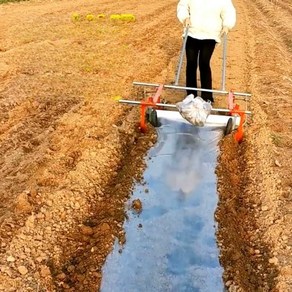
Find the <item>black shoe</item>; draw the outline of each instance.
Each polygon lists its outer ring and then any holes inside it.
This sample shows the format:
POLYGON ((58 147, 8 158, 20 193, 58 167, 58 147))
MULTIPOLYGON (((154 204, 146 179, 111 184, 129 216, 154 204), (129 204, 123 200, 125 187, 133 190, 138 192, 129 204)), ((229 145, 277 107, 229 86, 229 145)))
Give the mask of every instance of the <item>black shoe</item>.
POLYGON ((206 102, 210 101, 212 104, 214 101, 214 99, 212 95, 210 94, 205 94, 207 93, 203 94, 202 95, 202 99, 206 101, 206 102))

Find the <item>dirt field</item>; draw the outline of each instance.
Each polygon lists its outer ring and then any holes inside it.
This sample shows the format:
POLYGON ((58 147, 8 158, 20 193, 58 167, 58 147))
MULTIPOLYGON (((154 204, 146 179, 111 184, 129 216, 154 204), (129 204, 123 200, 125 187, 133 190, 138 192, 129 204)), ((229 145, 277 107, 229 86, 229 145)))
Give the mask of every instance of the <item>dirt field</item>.
MULTIPOLYGON (((155 140, 154 130, 142 135, 137 129, 139 109, 120 105, 114 100, 119 96, 136 99, 140 92, 132 87, 132 81, 172 83, 181 43, 182 28, 176 17, 176 0, 155 1, 151 0, 139 4, 126 0, 115 2, 105 0, 45 1, 40 0, 0 5, 0 237, 0 291, 96 291, 100 284, 102 266, 116 237, 122 244, 126 239, 122 226, 125 216, 125 205, 134 179, 139 179, 143 170, 143 156, 155 140), (134 13, 136 22, 112 21, 109 16, 117 13, 134 13), (90 21, 85 18, 88 14, 106 14, 90 21), (79 19, 72 20, 72 13, 80 15, 79 19)), ((291 249, 292 149, 292 100, 292 8, 290 0, 234 0, 238 19, 236 27, 229 35, 226 89, 252 93, 250 108, 253 114, 247 125, 244 142, 238 145, 231 136, 222 141, 217 171, 220 202, 216 214, 219 225, 218 236, 225 282, 230 291, 292 291, 291 249)), ((214 88, 220 89, 221 67, 221 46, 217 46, 213 61, 214 88)), ((170 103, 182 99, 185 94, 166 92, 165 96, 170 103)))

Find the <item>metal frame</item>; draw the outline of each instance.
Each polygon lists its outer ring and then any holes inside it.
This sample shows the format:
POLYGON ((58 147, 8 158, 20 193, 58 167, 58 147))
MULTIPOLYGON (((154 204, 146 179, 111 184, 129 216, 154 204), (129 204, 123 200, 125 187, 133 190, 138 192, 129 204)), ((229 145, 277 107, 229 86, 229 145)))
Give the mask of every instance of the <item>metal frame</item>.
MULTIPOLYGON (((218 94, 224 95, 229 94, 230 91, 222 90, 215 90, 198 88, 181 86, 173 85, 163 85, 163 88, 169 89, 184 90, 196 90, 204 92, 212 92, 218 94)), ((132 85, 139 86, 157 87, 161 86, 161 84, 153 83, 138 82, 134 81, 132 85)), ((251 97, 251 94, 247 93, 237 92, 232 91, 232 92, 234 96, 238 96, 251 97)))
POLYGON ((140 130, 145 133, 146 129, 146 123, 145 119, 147 108, 157 109, 158 108, 168 108, 177 109, 176 105, 170 104, 161 103, 160 97, 163 89, 190 90, 205 92, 210 92, 223 95, 228 95, 227 99, 227 103, 228 109, 217 108, 213 108, 212 111, 217 113, 229 113, 230 116, 240 116, 240 122, 236 132, 234 136, 237 141, 241 142, 243 138, 243 126, 246 119, 246 115, 250 115, 252 113, 246 110, 244 111, 240 110, 239 105, 235 104, 235 96, 237 96, 237 99, 243 99, 247 102, 250 98, 251 94, 247 93, 230 91, 225 91, 226 71, 226 63, 227 41, 227 36, 228 35, 224 34, 223 39, 223 55, 221 90, 206 89, 189 87, 183 86, 179 86, 178 83, 183 61, 189 27, 185 28, 184 38, 175 79, 174 85, 168 85, 153 83, 137 82, 133 82, 133 86, 153 87, 157 88, 155 93, 153 96, 147 97, 142 101, 124 100, 122 99, 118 101, 121 103, 135 105, 139 105, 141 109, 140 120, 140 130))
MULTIPOLYGON (((156 107, 169 108, 178 110, 176 105, 172 104, 158 103, 160 102, 156 103, 149 101, 142 101, 126 100, 123 99, 119 100, 119 103, 134 105, 142 105, 156 107)), ((226 113, 230 113, 231 110, 229 109, 216 108, 212 108, 211 112, 214 112, 219 113, 217 112, 226 113)), ((252 114, 251 111, 241 111, 242 113, 250 115, 252 114)))

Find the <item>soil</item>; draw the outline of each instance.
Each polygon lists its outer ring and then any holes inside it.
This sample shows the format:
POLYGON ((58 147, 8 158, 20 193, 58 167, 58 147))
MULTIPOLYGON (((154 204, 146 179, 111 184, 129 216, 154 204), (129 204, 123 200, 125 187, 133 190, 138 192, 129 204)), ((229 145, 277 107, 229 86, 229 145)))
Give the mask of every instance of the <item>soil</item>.
MULTIPOLYGON (((0 291, 99 291, 103 264, 116 238, 123 244, 127 240, 122 227, 126 218, 127 202, 134 182, 142 179, 145 154, 155 141, 155 130, 148 125, 149 132, 143 134, 138 130, 139 108, 117 104, 117 98, 140 99, 146 94, 143 90, 132 86, 133 81, 169 84, 173 82, 181 43, 182 28, 176 17, 177 0, 149 1, 138 5, 127 0, 119 1, 119 5, 106 0, 68 1, 55 1, 34 0, 0 5, 0 237, 0 291), (110 14, 131 13, 136 16, 136 21, 110 20, 110 14), (91 21, 85 18, 89 14, 105 14, 91 21)), ((291 75, 292 37, 291 0, 265 1, 234 0, 238 19, 235 29, 229 34, 226 89, 253 93, 249 105, 252 115, 246 123, 244 141, 239 145, 231 134, 220 142, 221 151, 217 167, 219 202, 215 216, 218 222, 218 242, 221 252, 220 260, 224 270, 224 280, 229 291, 288 291, 292 289, 291 250, 291 202, 292 194, 291 167, 292 140, 291 135, 292 79, 291 75)), ((220 88, 222 46, 218 45, 212 60, 214 88, 220 88)), ((182 99, 185 93, 168 90, 162 96, 172 103, 182 99)), ((217 97, 215 105, 225 104, 224 98, 217 97)), ((180 83, 185 83, 183 74, 180 83)))

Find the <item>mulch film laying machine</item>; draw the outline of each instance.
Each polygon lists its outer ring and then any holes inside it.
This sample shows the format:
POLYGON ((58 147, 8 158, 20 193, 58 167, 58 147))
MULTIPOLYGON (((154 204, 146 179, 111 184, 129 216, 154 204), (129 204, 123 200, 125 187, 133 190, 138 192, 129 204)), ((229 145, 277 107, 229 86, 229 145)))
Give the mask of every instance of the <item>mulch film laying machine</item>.
MULTIPOLYGON (((172 117, 177 115, 177 119, 182 119, 176 104, 172 104, 164 103, 161 97, 161 95, 164 89, 181 90, 185 91, 188 89, 216 93, 214 94, 225 95, 227 98, 227 108, 212 108, 205 122, 205 126, 219 126, 225 128, 224 133, 226 135, 234 131, 234 137, 236 141, 241 142, 243 138, 243 127, 248 116, 252 113, 246 109, 251 96, 251 94, 225 90, 226 62, 227 40, 227 36, 224 35, 223 40, 222 73, 221 90, 212 90, 200 88, 194 88, 179 86, 178 83, 183 61, 187 37, 184 38, 180 55, 174 84, 170 85, 151 83, 137 82, 133 82, 133 85, 138 86, 155 88, 154 95, 153 93, 149 96, 140 101, 119 99, 119 103, 135 105, 139 105, 141 109, 140 120, 140 131, 145 132, 147 128, 147 121, 155 127, 159 126, 159 116, 166 116, 171 115, 172 117), (237 100, 241 100, 245 102, 245 110, 241 110, 239 105, 235 103, 237 100)), ((188 28, 186 28, 185 36, 187 36, 188 28)))

